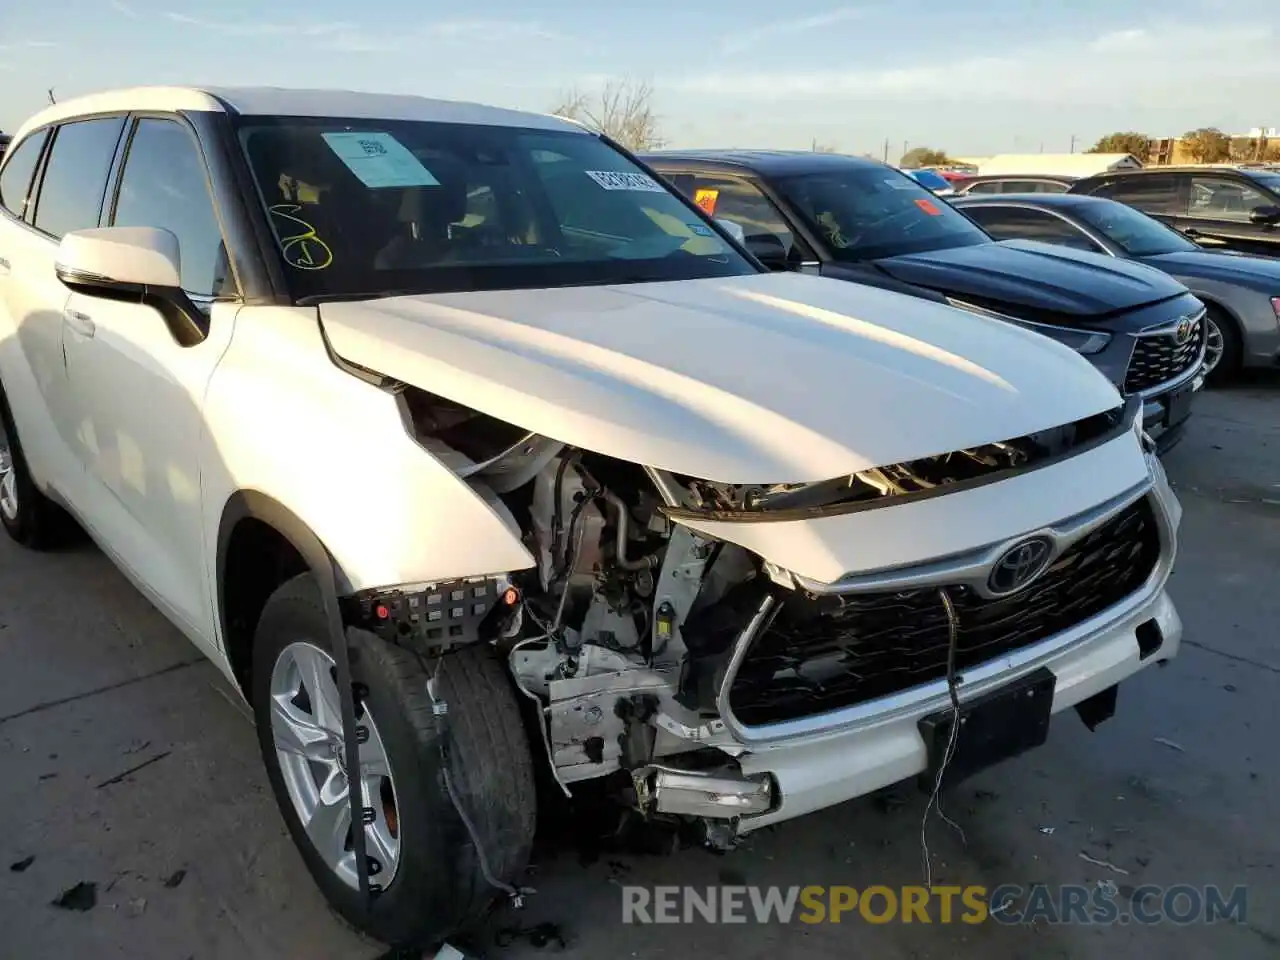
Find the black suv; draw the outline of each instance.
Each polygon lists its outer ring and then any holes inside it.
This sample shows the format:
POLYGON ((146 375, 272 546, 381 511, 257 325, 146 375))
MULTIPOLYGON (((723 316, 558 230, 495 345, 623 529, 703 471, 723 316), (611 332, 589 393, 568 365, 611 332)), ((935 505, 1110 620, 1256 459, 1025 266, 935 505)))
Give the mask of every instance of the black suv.
POLYGON ((1280 172, 1259 168, 1194 167, 1156 167, 1139 170, 1112 172, 1079 180, 1071 186, 1069 193, 1099 196, 1122 202, 1168 224, 1204 246, 1280 257, 1280 172))
POLYGON ((1083 354, 1126 395, 1143 398, 1145 427, 1163 451, 1180 438, 1196 390, 1205 351, 1204 305, 1171 276, 1143 265, 1059 246, 1016 240, 997 242, 969 218, 902 172, 873 160, 825 153, 757 150, 655 151, 642 159, 719 222, 733 224, 745 247, 771 269, 815 273, 948 304, 988 317, 998 317, 1051 337, 1083 354))

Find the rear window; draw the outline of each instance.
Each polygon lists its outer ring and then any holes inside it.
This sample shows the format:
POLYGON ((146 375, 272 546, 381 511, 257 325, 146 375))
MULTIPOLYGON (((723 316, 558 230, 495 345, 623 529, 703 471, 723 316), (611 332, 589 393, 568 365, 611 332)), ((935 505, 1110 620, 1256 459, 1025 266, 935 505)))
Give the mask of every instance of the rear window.
POLYGON ((1169 175, 1119 177, 1083 191, 1133 206, 1145 212, 1173 214, 1179 213, 1178 179, 1169 175))
POLYGON ((32 180, 48 131, 42 130, 27 137, 16 146, 6 152, 6 158, 0 170, 0 204, 15 217, 23 219, 29 200, 29 193, 32 180))
POLYGON ((72 122, 61 125, 55 135, 36 203, 34 223, 38 229, 58 239, 70 231, 98 227, 109 170, 125 123, 123 116, 72 122))

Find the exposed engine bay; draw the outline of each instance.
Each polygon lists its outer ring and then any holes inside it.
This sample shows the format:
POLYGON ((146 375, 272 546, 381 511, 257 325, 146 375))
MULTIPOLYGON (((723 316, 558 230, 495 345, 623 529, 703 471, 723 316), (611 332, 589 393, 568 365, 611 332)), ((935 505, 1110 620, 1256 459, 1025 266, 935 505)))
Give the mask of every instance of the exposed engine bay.
MULTIPOLYGON (((535 567, 494 578, 430 585, 420 598, 405 595, 364 598, 366 616, 398 625, 390 635, 440 654, 453 643, 489 641, 507 658, 513 681, 536 709, 549 762, 561 786, 614 776, 625 801, 650 816, 675 818, 699 825, 708 844, 731 845, 739 818, 768 812, 777 801, 772 783, 743 776, 734 759, 746 748, 726 733, 725 710, 762 724, 842 708, 939 675, 947 667, 930 652, 946 648, 946 613, 931 590, 840 597, 808 595, 787 575, 740 546, 698 535, 678 518, 840 509, 1022 469, 1124 428, 1119 410, 1037 435, 814 484, 742 487, 677 476, 583 451, 527 432, 409 387, 402 394, 407 419, 421 444, 467 483, 494 509, 535 558, 535 567), (919 647, 902 655, 905 642, 919 647)), ((1087 562, 1097 564, 1095 589, 1103 603, 1129 582, 1094 558, 1102 555, 1095 544, 1087 562)), ((974 657, 989 656, 1001 638, 975 633, 974 657)), ((987 602, 960 589, 954 599, 961 612, 987 602)), ((1021 643, 1027 629, 1058 629, 1048 621, 1013 628, 1021 643)), ((1011 606, 1000 622, 1026 616, 1011 606)), ((1146 535, 1130 529, 1123 534, 1136 542, 1146 535)))

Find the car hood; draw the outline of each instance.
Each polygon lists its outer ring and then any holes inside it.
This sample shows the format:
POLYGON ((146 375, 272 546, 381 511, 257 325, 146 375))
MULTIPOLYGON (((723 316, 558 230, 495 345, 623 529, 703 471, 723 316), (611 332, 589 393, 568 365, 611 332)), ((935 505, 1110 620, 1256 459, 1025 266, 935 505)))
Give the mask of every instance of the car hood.
MULTIPOLYGON (((876 261, 876 265, 899 280, 963 298, 968 297, 997 310, 1000 304, 1066 319, 1092 320, 1177 296, 1185 291, 1175 279, 1141 264, 1033 241, 1008 240, 892 257, 876 261)), ((1024 311, 1018 314, 1025 319, 1037 319, 1024 311)))
POLYGON ((1280 259, 1223 251, 1181 251, 1140 258, 1141 262, 1165 271, 1173 276, 1211 280, 1243 286, 1280 296, 1280 259))
POLYGON ((323 330, 335 355, 533 432, 608 456, 706 479, 747 483, 806 482, 1015 437, 1089 416, 1120 404, 1119 394, 1086 360, 1047 337, 935 303, 828 279, 787 274, 758 274, 743 277, 602 286, 404 296, 367 301, 323 303, 319 308, 323 330))

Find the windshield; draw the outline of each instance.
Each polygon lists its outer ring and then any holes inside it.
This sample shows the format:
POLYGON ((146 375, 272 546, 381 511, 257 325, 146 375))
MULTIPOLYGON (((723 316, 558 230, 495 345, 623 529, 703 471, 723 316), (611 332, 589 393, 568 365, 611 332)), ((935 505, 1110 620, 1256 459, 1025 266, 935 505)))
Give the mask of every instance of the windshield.
POLYGON ((1118 246, 1128 255, 1138 257, 1186 251, 1202 251, 1201 247, 1172 229, 1133 208, 1118 202, 1099 199, 1095 202, 1079 204, 1072 212, 1084 223, 1118 246))
POLYGON ((832 259, 858 261, 992 242, 978 226, 911 178, 888 167, 858 165, 836 171, 818 172, 781 178, 775 186, 816 234, 826 239, 832 259))
POLYGON ((1245 172, 1257 183, 1275 193, 1280 194, 1280 174, 1261 171, 1250 170, 1245 172))
POLYGON ((754 273, 757 269, 674 194, 596 136, 583 133, 429 122, 249 117, 240 122, 239 137, 278 244, 292 294, 297 300, 487 289, 532 288, 718 277, 754 273))

